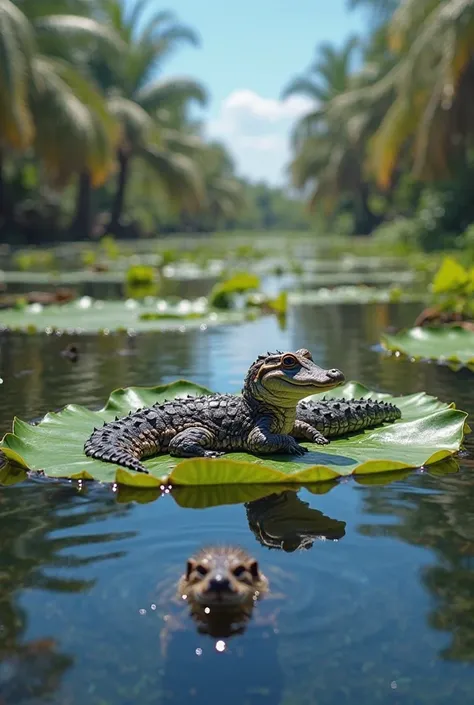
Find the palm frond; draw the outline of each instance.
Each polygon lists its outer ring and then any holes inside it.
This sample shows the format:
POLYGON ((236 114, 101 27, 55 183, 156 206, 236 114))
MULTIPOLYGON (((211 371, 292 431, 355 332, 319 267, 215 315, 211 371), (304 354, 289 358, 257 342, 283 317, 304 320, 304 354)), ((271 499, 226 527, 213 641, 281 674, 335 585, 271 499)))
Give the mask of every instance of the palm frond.
POLYGON ((126 16, 126 24, 129 31, 130 40, 133 39, 142 41, 145 38, 141 32, 146 32, 150 38, 156 29, 161 26, 166 24, 175 23, 176 19, 174 13, 168 10, 162 10, 154 11, 154 4, 153 0, 135 0, 126 16), (140 32, 139 27, 143 22, 143 27, 140 32))
POLYGON ((399 6, 394 13, 389 26, 389 31, 388 38, 390 47, 393 51, 400 52, 411 42, 432 11, 439 7, 441 1, 437 0, 404 0, 399 6))
POLYGON ((140 149, 136 154, 152 168, 172 201, 184 207, 189 211, 197 211, 205 201, 205 190, 202 176, 195 162, 187 156, 159 149, 152 146, 147 146, 140 149))
POLYGON ((75 73, 67 64, 46 57, 36 56, 32 64, 32 83, 30 100, 35 117, 36 127, 35 151, 43 163, 52 182, 59 186, 65 185, 73 175, 86 169, 90 171, 94 184, 102 183, 112 167, 113 149, 113 123, 107 115, 101 96, 94 91, 80 75, 75 73))
POLYGON ((185 133, 181 131, 167 128, 160 131, 162 140, 167 149, 184 154, 192 155, 198 151, 205 149, 205 144, 199 136, 185 133))
POLYGON ((145 144, 149 136, 153 131, 155 126, 152 117, 139 105, 135 102, 119 96, 111 97, 108 101, 108 107, 109 111, 121 125, 123 137, 130 149, 135 148, 145 144))
POLYGON ((96 42, 102 49, 117 55, 125 50, 125 44, 119 34, 105 24, 91 18, 72 15, 51 15, 35 20, 34 26, 38 42, 42 51, 50 52, 72 44, 76 48, 84 43, 96 42))
POLYGON ((290 81, 281 94, 281 99, 284 100, 294 95, 304 95, 316 101, 324 102, 330 98, 327 89, 317 84, 312 77, 300 76, 302 77, 297 77, 290 81))
MULTIPOLYGON (((369 162, 380 186, 385 189, 390 185, 393 172, 396 166, 399 155, 403 146, 416 130, 418 122, 418 113, 411 102, 404 97, 397 97, 385 116, 382 123, 369 144, 369 162)), ((419 95, 420 100, 424 97, 419 95)))
POLYGON ((163 106, 177 105, 179 106, 193 100, 201 105, 205 105, 207 101, 207 94, 205 88, 198 82, 186 77, 174 77, 160 80, 147 84, 136 93, 135 99, 143 108, 149 112, 153 111, 163 106))
POLYGON ((149 18, 140 36, 140 41, 146 43, 155 41, 155 46, 159 46, 159 42, 164 42, 169 45, 181 41, 196 47, 200 45, 200 38, 197 32, 191 28, 177 22, 170 13, 163 12, 159 12, 149 18), (171 23, 167 28, 163 27, 166 23, 171 23))
POLYGON ((33 34, 27 19, 19 9, 9 0, 0 0, 0 143, 4 142, 14 148, 23 148, 29 145, 33 137, 34 129, 32 118, 28 103, 29 66, 35 49, 33 34))

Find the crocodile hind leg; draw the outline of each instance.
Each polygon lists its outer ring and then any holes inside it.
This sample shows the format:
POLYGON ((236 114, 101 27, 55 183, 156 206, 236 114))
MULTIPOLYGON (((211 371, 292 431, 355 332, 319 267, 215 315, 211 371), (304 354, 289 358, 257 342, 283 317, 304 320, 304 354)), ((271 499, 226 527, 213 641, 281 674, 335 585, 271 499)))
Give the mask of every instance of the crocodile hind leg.
POLYGON ((308 423, 300 420, 296 420, 292 431, 291 435, 298 439, 304 439, 319 445, 325 445, 330 442, 322 433, 308 423))
POLYGON ((208 429, 201 427, 191 427, 180 432, 172 438, 168 447, 168 451, 170 455, 178 457, 217 457, 224 454, 211 449, 216 441, 215 436, 208 429))

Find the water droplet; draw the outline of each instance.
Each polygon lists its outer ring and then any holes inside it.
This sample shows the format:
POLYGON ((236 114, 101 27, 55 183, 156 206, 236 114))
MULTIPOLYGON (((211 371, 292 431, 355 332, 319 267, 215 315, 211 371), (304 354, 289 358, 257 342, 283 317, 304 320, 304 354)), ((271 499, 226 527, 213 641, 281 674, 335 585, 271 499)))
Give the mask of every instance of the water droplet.
POLYGON ((196 648, 195 652, 197 656, 201 656, 202 654, 202 649, 198 647, 199 648, 196 648))
POLYGON ((220 640, 218 641, 217 641, 215 646, 216 650, 216 651, 221 652, 225 651, 226 645, 225 641, 220 640))

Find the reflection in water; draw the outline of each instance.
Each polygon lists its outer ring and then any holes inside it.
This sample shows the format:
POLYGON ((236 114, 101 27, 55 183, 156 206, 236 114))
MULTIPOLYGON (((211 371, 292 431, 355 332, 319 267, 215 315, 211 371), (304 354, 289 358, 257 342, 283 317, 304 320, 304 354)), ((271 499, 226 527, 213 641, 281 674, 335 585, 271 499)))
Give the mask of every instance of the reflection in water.
POLYGON ((364 494, 364 510, 367 515, 383 515, 391 517, 389 524, 363 523, 358 529, 364 535, 373 537, 390 536, 411 544, 429 549, 437 561, 421 569, 421 581, 434 600, 434 606, 429 609, 428 622, 431 627, 450 633, 450 644, 440 650, 440 657, 449 660, 474 662, 474 480, 471 474, 464 473, 436 478, 424 476, 410 479, 410 483, 401 483, 396 487, 390 486, 383 490, 369 491, 364 494), (398 522, 393 524, 393 517, 397 517, 398 522))
POLYGON ((20 703, 31 698, 42 699, 48 698, 59 688, 63 675, 74 663, 74 657, 57 652, 55 640, 50 639, 41 639, 18 644, 13 648, 4 649, 0 647, 0 703, 20 703))
MULTIPOLYGON (((299 705, 387 705, 466 705, 474 700, 473 573, 473 483, 468 471, 445 478, 411 474, 391 484, 372 487, 370 477, 337 485, 327 494, 313 495, 305 488, 264 486, 174 488, 170 494, 121 487, 114 498, 107 492, 78 495, 70 485, 28 484, 1 489, 0 598, 0 693, 9 705, 16 705, 39 679, 50 688, 53 705, 156 705, 160 703, 299 705), (180 621, 170 632, 166 657, 159 652, 163 613, 173 612, 166 597, 161 603, 153 588, 168 573, 173 593, 186 558, 206 542, 238 543, 254 553, 271 584, 271 592, 255 609, 243 632, 230 638, 201 634, 181 604, 180 621)), ((402 395, 423 390, 473 413, 472 374, 385 357, 371 349, 384 326, 410 323, 418 311, 408 305, 300 307, 289 312, 287 328, 282 332, 274 318, 228 327, 168 335, 80 337, 80 357, 74 365, 60 352, 78 340, 69 337, 0 335, 0 428, 7 431, 15 414, 28 420, 70 402, 101 406, 114 388, 132 385, 155 385, 183 377, 221 392, 238 392, 249 363, 264 349, 310 349, 321 367, 340 367, 349 379, 356 379, 371 388, 402 395)), ((35 705, 47 696, 37 691, 25 705, 35 705)), ((474 433, 466 442, 472 450, 474 433)))
POLYGON ((64 551, 68 549, 81 549, 91 544, 100 544, 131 537, 134 532, 77 534, 77 529, 85 525, 103 520, 112 514, 126 516, 128 509, 119 507, 112 498, 80 496, 72 484, 48 488, 47 492, 42 491, 42 481, 4 490, 0 498, 1 524, 0 563, 1 572, 0 611, 0 698, 6 703, 17 703, 33 697, 42 698, 51 695, 60 685, 63 675, 74 663, 74 655, 61 653, 61 645, 48 636, 33 640, 24 640, 29 628, 28 614, 22 606, 20 598, 24 591, 36 590, 48 593, 75 594, 88 591, 94 584, 94 580, 69 577, 65 575, 52 575, 48 570, 75 569, 124 555, 124 551, 113 551, 87 556, 64 551))
POLYGON ((259 542, 264 546, 270 549, 280 549, 287 552, 292 552, 298 549, 310 549, 316 539, 326 539, 337 540, 343 538, 345 534, 345 522, 331 519, 318 510, 310 507, 309 503, 302 501, 294 490, 290 490, 280 493, 274 493, 260 499, 245 504, 249 527, 259 542))

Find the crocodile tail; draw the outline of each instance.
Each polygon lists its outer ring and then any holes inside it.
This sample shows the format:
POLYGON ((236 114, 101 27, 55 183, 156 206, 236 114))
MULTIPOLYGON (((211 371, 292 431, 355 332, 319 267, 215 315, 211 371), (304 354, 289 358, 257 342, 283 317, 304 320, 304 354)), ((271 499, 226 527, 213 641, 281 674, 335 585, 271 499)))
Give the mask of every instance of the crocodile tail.
POLYGON ((145 454, 138 441, 138 438, 135 439, 129 424, 133 417, 129 416, 119 420, 117 417, 114 422, 106 423, 100 428, 95 428, 91 435, 84 445, 84 451, 87 456, 107 462, 114 463, 137 472, 149 473, 140 460, 145 454))
POLYGON ((401 417, 401 410, 392 403, 362 398, 349 400, 335 399, 324 400, 320 402, 303 401, 298 404, 297 411, 297 418, 308 423, 326 436, 331 437, 341 436, 347 433, 361 431, 387 422, 392 423, 401 417))

